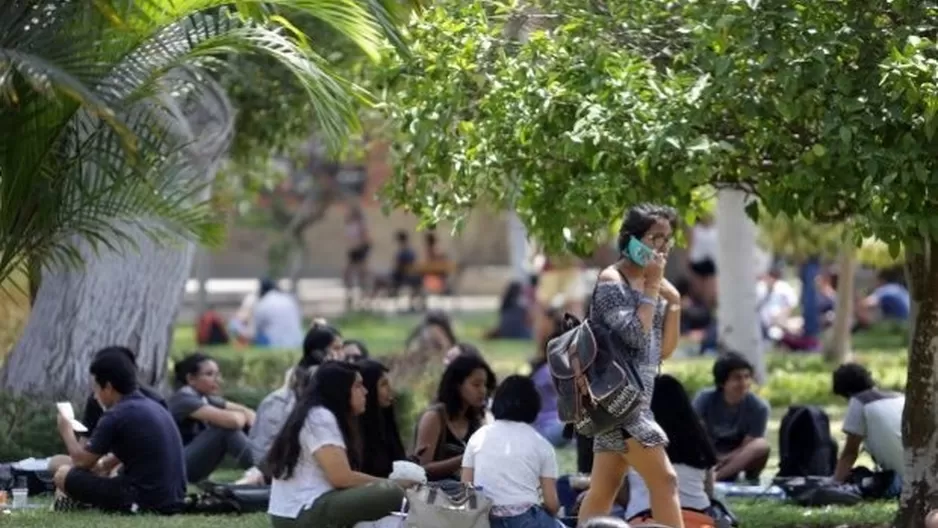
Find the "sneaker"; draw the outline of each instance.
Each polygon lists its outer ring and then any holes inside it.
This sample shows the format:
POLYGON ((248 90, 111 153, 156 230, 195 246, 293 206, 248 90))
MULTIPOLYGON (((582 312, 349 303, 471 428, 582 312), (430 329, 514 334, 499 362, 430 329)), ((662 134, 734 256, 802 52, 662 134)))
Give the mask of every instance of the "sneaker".
POLYGON ((88 506, 63 494, 57 493, 52 505, 52 511, 59 512, 64 512, 84 510, 90 509, 88 506))

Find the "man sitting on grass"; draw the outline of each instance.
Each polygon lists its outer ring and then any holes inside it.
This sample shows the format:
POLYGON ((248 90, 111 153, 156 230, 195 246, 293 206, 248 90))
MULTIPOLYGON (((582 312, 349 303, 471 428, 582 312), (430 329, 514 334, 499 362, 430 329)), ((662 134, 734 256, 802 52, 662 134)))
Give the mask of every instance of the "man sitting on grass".
POLYGON ((162 513, 175 513, 183 503, 186 489, 185 465, 181 438, 172 417, 163 406, 140 393, 136 379, 136 367, 124 353, 98 354, 90 367, 94 396, 105 410, 88 441, 83 446, 77 439, 69 420, 60 414, 58 420, 58 429, 73 465, 60 467, 54 474, 54 482, 58 492, 79 503, 106 511, 121 512, 151 511, 162 513), (107 476, 119 463, 124 467, 116 477, 107 476))
POLYGON ((757 483, 760 473, 766 467, 771 447, 765 437, 770 410, 769 404, 750 391, 754 369, 747 359, 736 353, 727 353, 716 360, 713 367, 713 375, 715 387, 701 390, 694 399, 694 409, 701 419, 718 455, 718 463, 714 470, 716 481, 731 482, 736 480, 740 472, 745 472, 746 481, 757 483))
MULTIPOLYGON (((85 407, 84 416, 81 423, 87 428, 87 432, 79 433, 80 443, 84 443, 93 433, 105 411, 92 392, 88 397, 85 407)), ((133 352, 128 348, 119 346, 110 346, 97 351, 92 361, 102 356, 115 354, 125 356, 135 365, 136 358, 133 352)), ((138 385, 138 389, 142 395, 153 400, 165 408, 167 407, 166 401, 158 391, 144 385, 138 385)), ((62 466, 72 464, 69 455, 55 455, 49 459, 49 471, 53 474, 62 466)))
POLYGON ((894 392, 881 390, 876 387, 870 372, 864 366, 854 363, 848 363, 838 368, 832 375, 832 389, 835 394, 848 399, 848 407, 843 422, 842 430, 846 435, 846 443, 838 461, 834 476, 835 482, 845 482, 849 477, 863 444, 875 462, 883 470, 897 472, 892 486, 886 491, 887 497, 899 496, 903 466, 903 454, 901 420, 905 402, 904 395, 894 392))

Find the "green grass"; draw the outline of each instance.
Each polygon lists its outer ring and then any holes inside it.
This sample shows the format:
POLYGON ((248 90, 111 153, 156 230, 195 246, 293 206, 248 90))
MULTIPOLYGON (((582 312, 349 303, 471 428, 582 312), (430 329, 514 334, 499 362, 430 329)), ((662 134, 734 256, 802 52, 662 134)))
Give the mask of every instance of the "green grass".
MULTIPOLYGON (((877 528, 889 526, 896 509, 895 503, 873 503, 847 507, 809 509, 775 502, 731 501, 731 509, 736 513, 742 527, 767 528, 877 528)), ((21 528, 45 528, 52 526, 59 528, 264 528, 271 526, 265 514, 256 514, 241 516, 216 516, 212 517, 190 516, 162 517, 140 516, 136 517, 114 516, 84 512, 57 514, 41 509, 0 515, 0 525, 21 528)))

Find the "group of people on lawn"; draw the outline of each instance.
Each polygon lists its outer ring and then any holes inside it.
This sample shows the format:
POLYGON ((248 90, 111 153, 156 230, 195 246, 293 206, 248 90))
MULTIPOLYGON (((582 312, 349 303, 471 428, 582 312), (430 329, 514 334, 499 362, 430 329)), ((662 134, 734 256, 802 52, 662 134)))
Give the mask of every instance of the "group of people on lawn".
MULTIPOLYGON (((305 335, 302 358, 288 374, 285 385, 265 398, 257 412, 219 397, 221 373, 215 360, 198 352, 176 363, 177 390, 168 400, 138 384, 132 351, 117 346, 100 351, 90 366, 93 394, 87 408, 99 418, 86 417, 91 435, 81 441, 63 416, 58 426, 68 454, 52 461, 58 497, 109 511, 178 512, 188 484, 207 478, 227 455, 246 471, 239 482, 270 483, 269 517, 275 528, 345 527, 382 518, 400 510, 405 491, 417 482, 390 479, 394 460, 410 460, 423 467, 430 482, 472 482, 494 503, 489 519, 496 528, 557 526, 559 516, 577 516, 581 526, 602 526, 610 512, 631 523, 652 521, 675 528, 713 526, 710 510, 715 480, 757 479, 770 455, 765 436, 770 409, 751 389, 753 368, 742 356, 730 353, 717 358, 713 367, 714 386, 690 399, 678 379, 659 373, 660 362, 673 354, 680 325, 680 294, 661 276, 677 217, 671 208, 645 204, 629 210, 620 231, 621 260, 603 271, 590 302, 591 320, 616 332, 645 383, 639 412, 614 429, 591 439, 577 438, 558 424, 554 386, 543 382, 544 358, 534 362, 531 376, 510 375, 499 384, 479 349, 457 340, 448 326, 433 342, 452 341, 440 357, 445 366, 432 403, 421 416, 411 451, 405 450, 398 429, 387 367, 369 358, 365 344, 344 342, 340 331, 319 320, 305 335), (572 441, 592 452, 585 468, 589 477, 560 476, 554 447, 572 441), (627 247, 634 238, 654 251, 647 259, 634 259, 627 247)), ((878 390, 866 369, 851 363, 834 373, 834 392, 850 399, 843 429, 848 437, 834 479, 845 479, 863 443, 878 463, 889 469, 902 469, 898 422, 904 397, 878 390)), ((562 322, 556 319, 551 337, 562 332, 562 322)), ((542 357, 546 339, 538 340, 542 357)))

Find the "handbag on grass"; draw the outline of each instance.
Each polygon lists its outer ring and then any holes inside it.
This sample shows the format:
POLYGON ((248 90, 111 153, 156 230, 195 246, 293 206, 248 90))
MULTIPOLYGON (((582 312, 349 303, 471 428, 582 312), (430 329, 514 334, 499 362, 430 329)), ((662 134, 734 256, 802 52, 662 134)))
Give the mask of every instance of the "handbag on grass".
POLYGON ((489 514, 493 502, 470 485, 464 483, 456 493, 448 493, 439 487, 431 484, 417 486, 406 491, 406 496, 408 509, 406 523, 407 528, 490 528, 489 514))

